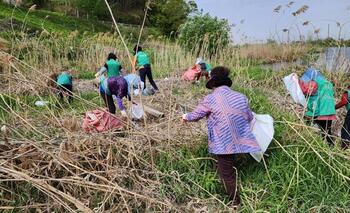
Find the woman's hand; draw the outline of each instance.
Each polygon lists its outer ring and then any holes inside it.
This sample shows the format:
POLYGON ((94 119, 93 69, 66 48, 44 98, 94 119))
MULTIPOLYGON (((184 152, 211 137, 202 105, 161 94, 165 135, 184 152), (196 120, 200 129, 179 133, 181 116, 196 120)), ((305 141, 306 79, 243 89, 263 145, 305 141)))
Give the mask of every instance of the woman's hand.
POLYGON ((123 110, 121 111, 122 117, 126 118, 127 116, 127 114, 125 110, 123 110))
POLYGON ((182 122, 187 122, 188 121, 186 117, 187 117, 187 114, 183 114, 182 117, 182 122))

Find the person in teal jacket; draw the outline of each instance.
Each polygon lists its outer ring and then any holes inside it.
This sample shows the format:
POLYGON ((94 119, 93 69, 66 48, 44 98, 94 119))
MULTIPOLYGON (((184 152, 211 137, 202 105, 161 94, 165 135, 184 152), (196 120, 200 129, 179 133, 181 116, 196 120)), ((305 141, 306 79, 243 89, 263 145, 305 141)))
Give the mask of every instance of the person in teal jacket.
POLYGON ((68 72, 70 71, 62 71, 57 77, 56 81, 58 90, 58 94, 60 98, 60 99, 63 103, 64 98, 64 94, 66 94, 68 98, 68 102, 71 103, 73 100, 73 82, 72 75, 68 72))
POLYGON ((139 74, 144 86, 143 89, 147 88, 146 87, 146 75, 155 91, 159 91, 159 90, 156 84, 153 79, 151 68, 150 61, 148 54, 144 52, 141 46, 135 45, 134 49, 134 53, 136 58, 136 66, 139 71, 139 74))
POLYGON ((117 58, 117 56, 113 53, 109 53, 107 60, 104 66, 100 69, 96 75, 96 77, 101 75, 105 73, 107 73, 107 77, 115 77, 120 76, 120 71, 121 73, 122 68, 121 64, 117 58))

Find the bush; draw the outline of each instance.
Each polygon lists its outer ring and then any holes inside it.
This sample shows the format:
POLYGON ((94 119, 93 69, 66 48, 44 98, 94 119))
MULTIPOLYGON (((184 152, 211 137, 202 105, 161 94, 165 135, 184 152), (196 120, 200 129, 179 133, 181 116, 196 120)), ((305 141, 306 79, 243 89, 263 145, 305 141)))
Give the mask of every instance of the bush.
POLYGON ((216 17, 212 17, 208 14, 203 15, 199 14, 189 19, 185 24, 181 26, 179 33, 179 41, 181 45, 189 50, 196 50, 198 55, 201 50, 206 50, 211 56, 217 53, 217 51, 225 47, 229 44, 230 40, 230 25, 226 19, 219 19, 216 17))
POLYGON ((188 15, 193 12, 197 11, 197 6, 194 1, 176 0, 159 0, 151 3, 151 9, 149 12, 149 21, 151 25, 157 27, 162 33, 164 35, 172 37, 176 36, 178 31, 179 27, 186 22, 188 15))

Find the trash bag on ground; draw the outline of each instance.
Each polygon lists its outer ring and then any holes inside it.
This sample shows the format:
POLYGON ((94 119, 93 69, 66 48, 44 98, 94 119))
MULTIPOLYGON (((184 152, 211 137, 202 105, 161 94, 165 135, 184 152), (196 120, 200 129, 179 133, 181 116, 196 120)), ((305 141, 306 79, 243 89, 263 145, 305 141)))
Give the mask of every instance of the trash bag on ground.
POLYGON ((46 106, 46 105, 50 103, 47 101, 36 101, 35 104, 35 106, 42 107, 46 106))
POLYGON ((106 111, 98 109, 96 110, 86 112, 82 127, 86 132, 104 132, 110 130, 120 130, 124 127, 120 119, 106 111))
POLYGON ((131 115, 132 119, 134 119, 138 120, 143 118, 145 113, 144 112, 143 108, 141 104, 133 103, 131 109, 131 115))
POLYGON ((254 117, 253 121, 251 123, 252 132, 256 139, 262 151, 249 154, 258 162, 260 162, 263 157, 263 155, 272 141, 274 134, 274 125, 273 127, 274 122, 272 117, 270 115, 266 114, 257 114, 253 113, 254 117))
POLYGON ((300 79, 301 80, 306 83, 307 83, 312 80, 314 80, 318 77, 324 79, 325 79, 324 77, 319 70, 316 69, 311 67, 312 68, 308 68, 303 74, 300 79))
POLYGON ((306 107, 307 103, 305 96, 302 91, 299 85, 298 78, 297 74, 293 73, 283 78, 283 81, 287 90, 290 94, 294 102, 303 106, 306 107))
POLYGON ((146 96, 150 96, 155 94, 155 92, 153 88, 151 87, 147 87, 142 91, 142 95, 146 96))

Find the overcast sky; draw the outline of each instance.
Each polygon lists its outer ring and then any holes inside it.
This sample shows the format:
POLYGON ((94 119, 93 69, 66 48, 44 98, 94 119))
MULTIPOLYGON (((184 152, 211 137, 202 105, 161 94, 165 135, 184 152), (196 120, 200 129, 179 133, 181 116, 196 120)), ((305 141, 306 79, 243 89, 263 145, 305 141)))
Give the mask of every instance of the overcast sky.
POLYGON ((235 43, 252 43, 265 41, 270 38, 281 41, 287 41, 288 37, 288 33, 281 30, 285 29, 289 29, 289 36, 290 40, 299 39, 300 34, 306 38, 311 36, 318 37, 314 32, 315 29, 320 29, 319 38, 325 38, 328 34, 328 25, 330 37, 339 37, 339 28, 336 21, 343 25, 341 35, 342 38, 350 39, 350 0, 294 0, 294 4, 289 7, 287 6, 290 0, 200 0, 195 0, 200 10, 202 9, 204 13, 208 12, 213 16, 228 19, 230 23, 236 25, 232 30, 232 38, 235 43), (291 13, 296 11, 304 5, 308 5, 309 9, 304 14, 294 17, 291 13), (273 12, 280 4, 282 6, 279 13, 273 12), (306 21, 311 21, 306 27, 301 24, 306 21))

